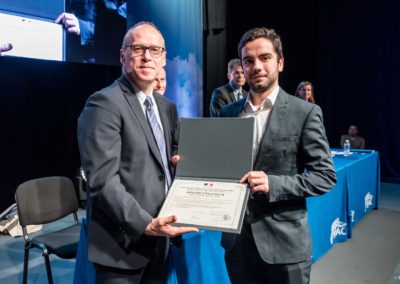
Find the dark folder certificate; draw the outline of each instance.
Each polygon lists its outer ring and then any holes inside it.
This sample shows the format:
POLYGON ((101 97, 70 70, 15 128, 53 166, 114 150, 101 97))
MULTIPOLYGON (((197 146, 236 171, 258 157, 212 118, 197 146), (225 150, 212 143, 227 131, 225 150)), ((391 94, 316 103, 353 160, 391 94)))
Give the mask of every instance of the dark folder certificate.
POLYGON ((179 139, 179 154, 181 159, 178 164, 175 178, 160 212, 159 216, 177 215, 176 226, 192 226, 204 229, 240 233, 247 203, 250 192, 246 184, 238 184, 239 179, 253 167, 252 153, 254 126, 254 118, 196 118, 192 119, 181 119, 179 139))

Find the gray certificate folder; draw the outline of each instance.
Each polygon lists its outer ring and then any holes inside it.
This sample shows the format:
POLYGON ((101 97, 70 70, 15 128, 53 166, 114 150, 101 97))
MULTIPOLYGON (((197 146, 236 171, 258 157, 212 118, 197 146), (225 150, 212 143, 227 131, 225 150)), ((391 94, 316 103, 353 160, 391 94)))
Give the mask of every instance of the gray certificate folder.
POLYGON ((240 185, 238 182, 243 175, 252 169, 252 155, 254 124, 254 118, 189 118, 180 120, 178 153, 180 157, 177 167, 175 179, 161 210, 160 216, 177 215, 176 226, 193 226, 201 229, 214 230, 235 233, 240 233, 250 190, 246 185, 240 185))
POLYGON ((206 178, 234 180, 238 181, 245 173, 251 170, 253 165, 252 156, 254 118, 185 118, 181 119, 179 131, 179 154, 181 158, 177 166, 176 177, 183 178, 206 178))

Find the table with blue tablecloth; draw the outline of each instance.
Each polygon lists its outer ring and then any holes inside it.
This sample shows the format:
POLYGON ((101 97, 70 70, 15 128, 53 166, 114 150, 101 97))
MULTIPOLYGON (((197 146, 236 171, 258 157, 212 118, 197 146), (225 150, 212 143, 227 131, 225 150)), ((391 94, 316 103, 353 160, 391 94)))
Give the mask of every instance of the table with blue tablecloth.
POLYGON ((380 168, 378 152, 371 150, 353 150, 349 156, 344 156, 341 151, 334 149, 333 153, 339 153, 333 159, 337 177, 337 184, 330 192, 318 197, 311 197, 307 198, 308 217, 313 245, 313 250, 312 261, 315 262, 332 247, 335 243, 344 242, 352 236, 352 231, 356 224, 369 212, 373 209, 378 208, 379 203, 380 183, 380 168))
MULTIPOLYGON (((378 208, 380 188, 380 169, 378 152, 371 150, 353 150, 349 156, 344 156, 340 150, 334 149, 336 154, 333 158, 337 176, 337 185, 329 192, 321 196, 307 198, 308 215, 313 247, 312 262, 316 261, 332 247, 335 243, 344 242, 351 238, 353 229, 360 220, 373 209, 378 208)), ((170 256, 171 261, 168 283, 195 283, 219 284, 230 283, 224 261, 224 249, 220 246, 221 232, 203 230, 198 233, 190 233, 183 236, 183 245, 179 248, 171 245, 170 256)), ((75 269, 74 283, 94 283, 93 267, 86 259, 86 231, 85 222, 83 222, 80 241, 75 269)))

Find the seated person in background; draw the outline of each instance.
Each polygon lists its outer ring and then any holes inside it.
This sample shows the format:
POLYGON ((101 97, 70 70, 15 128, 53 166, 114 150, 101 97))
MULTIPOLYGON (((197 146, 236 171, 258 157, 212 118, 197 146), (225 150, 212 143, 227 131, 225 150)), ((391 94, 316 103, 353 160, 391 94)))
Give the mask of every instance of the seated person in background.
POLYGON ((295 96, 296 96, 302 99, 311 103, 315 103, 313 87, 312 83, 308 81, 302 81, 297 87, 295 94, 295 96))
POLYGON ((341 137, 340 144, 342 148, 343 148, 345 140, 349 140, 350 144, 350 148, 357 149, 365 149, 365 141, 363 137, 358 136, 358 130, 356 125, 350 125, 348 132, 348 135, 342 135, 341 137))
POLYGON ((229 83, 223 86, 217 88, 213 91, 212 95, 209 109, 211 117, 219 117, 221 108, 225 105, 236 101, 244 97, 247 97, 248 93, 244 90, 242 88, 246 82, 240 60, 236 58, 237 59, 231 59, 228 63, 228 74, 229 83))
POLYGON ((161 95, 164 95, 166 90, 167 81, 166 80, 166 72, 164 68, 161 68, 160 72, 159 73, 156 77, 154 83, 153 90, 161 95))

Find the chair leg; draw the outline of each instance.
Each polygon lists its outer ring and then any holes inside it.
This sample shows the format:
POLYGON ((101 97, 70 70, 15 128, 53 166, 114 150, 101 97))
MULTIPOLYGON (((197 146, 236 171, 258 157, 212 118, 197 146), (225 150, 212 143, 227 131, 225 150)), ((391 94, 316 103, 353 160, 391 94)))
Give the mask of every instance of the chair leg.
POLYGON ((30 244, 27 242, 25 242, 24 251, 24 258, 23 275, 23 284, 26 284, 27 282, 28 267, 29 255, 30 244))
POLYGON ((48 282, 49 284, 53 284, 53 281, 51 269, 50 265, 49 256, 47 252, 48 251, 44 252, 43 251, 43 256, 45 260, 46 269, 47 273, 48 282))

